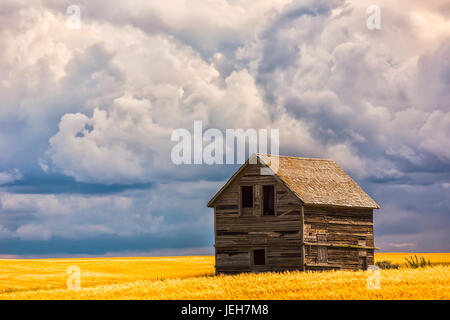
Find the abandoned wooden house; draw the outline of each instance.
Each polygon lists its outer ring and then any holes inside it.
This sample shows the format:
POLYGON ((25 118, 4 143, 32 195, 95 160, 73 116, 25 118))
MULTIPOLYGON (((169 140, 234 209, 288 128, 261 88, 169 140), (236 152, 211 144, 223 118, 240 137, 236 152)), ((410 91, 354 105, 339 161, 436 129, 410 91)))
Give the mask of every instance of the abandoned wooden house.
POLYGON ((374 263, 373 209, 379 209, 378 204, 368 195, 332 160, 322 159, 314 159, 256 154, 252 161, 247 160, 240 168, 209 202, 208 207, 214 208, 215 242, 215 263, 216 273, 260 272, 269 271, 301 270, 347 269, 352 270, 365 269, 374 263), (261 170, 268 170, 274 174, 269 175, 261 170))

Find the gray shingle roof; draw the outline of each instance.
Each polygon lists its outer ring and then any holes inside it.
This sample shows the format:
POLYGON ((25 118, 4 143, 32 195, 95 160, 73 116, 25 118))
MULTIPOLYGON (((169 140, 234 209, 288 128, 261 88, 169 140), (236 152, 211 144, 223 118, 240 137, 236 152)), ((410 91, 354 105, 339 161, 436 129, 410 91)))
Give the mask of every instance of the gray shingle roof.
MULTIPOLYGON (((275 173, 290 190, 304 203, 308 205, 317 205, 347 207, 369 208, 380 209, 379 205, 366 193, 360 188, 358 184, 337 165, 333 160, 325 159, 317 159, 257 154, 258 159, 272 169, 275 173), (279 162, 277 171, 276 164, 277 158, 279 162)), ((216 195, 211 200, 207 205, 211 207, 217 198, 248 164, 248 160, 232 177, 216 195)))

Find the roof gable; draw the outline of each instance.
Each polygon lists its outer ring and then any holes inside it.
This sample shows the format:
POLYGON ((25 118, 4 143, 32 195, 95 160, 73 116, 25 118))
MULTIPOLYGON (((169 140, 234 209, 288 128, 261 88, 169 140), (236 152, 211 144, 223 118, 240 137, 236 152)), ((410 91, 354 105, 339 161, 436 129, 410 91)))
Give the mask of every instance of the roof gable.
MULTIPOLYGON (((369 208, 378 209, 379 205, 366 193, 359 187, 357 183, 340 168, 333 160, 323 159, 315 159, 257 154, 258 160, 274 171, 276 176, 304 203, 308 205, 317 205, 347 207, 369 208), (278 158, 278 171, 276 164, 278 158)), ((215 201, 220 195, 238 176, 249 164, 248 159, 209 202, 207 206, 212 207, 215 201)))

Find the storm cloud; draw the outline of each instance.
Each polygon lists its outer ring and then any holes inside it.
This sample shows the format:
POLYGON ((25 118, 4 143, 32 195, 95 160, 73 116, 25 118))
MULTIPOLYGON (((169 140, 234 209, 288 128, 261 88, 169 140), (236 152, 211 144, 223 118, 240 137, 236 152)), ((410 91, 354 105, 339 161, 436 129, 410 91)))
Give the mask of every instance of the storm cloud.
POLYGON ((170 161, 171 133, 178 128, 192 130, 194 121, 201 120, 206 128, 280 129, 280 153, 285 155, 333 158, 383 207, 375 213, 375 243, 384 251, 449 251, 450 238, 450 8, 446 1, 377 1, 225 1, 109 1, 79 1, 81 12, 81 29, 67 28, 67 3, 43 1, 3 1, 0 5, 0 226, 0 254, 101 254, 109 252, 132 252, 171 248, 212 246, 212 214, 205 204, 237 167, 228 165, 175 165, 170 161), (369 30, 366 25, 368 5, 380 5, 381 30, 369 30), (90 244, 96 239, 102 244, 93 251, 90 244))

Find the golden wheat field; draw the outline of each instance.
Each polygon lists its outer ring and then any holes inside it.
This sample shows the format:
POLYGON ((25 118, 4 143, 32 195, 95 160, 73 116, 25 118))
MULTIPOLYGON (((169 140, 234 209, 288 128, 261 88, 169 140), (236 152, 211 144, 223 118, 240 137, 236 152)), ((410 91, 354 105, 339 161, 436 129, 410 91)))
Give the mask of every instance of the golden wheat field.
POLYGON ((416 254, 432 261, 432 267, 413 269, 404 267, 404 257, 412 254, 392 253, 377 253, 376 260, 389 260, 393 263, 401 263, 403 267, 397 270, 380 270, 380 289, 368 289, 367 284, 369 273, 362 271, 292 272, 230 275, 214 276, 214 257, 110 258, 63 259, 12 260, 0 260, 0 299, 450 299, 450 253, 416 254), (67 289, 68 270, 73 265, 80 270, 80 290, 67 289))

